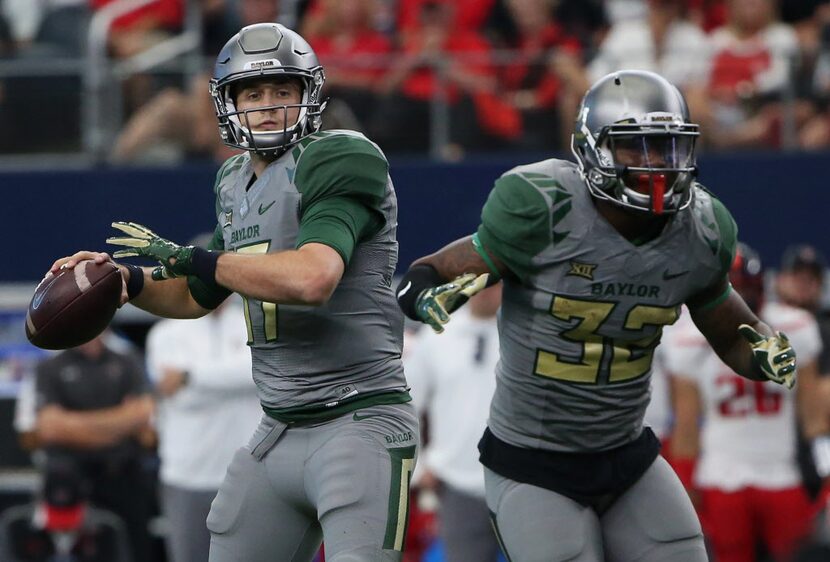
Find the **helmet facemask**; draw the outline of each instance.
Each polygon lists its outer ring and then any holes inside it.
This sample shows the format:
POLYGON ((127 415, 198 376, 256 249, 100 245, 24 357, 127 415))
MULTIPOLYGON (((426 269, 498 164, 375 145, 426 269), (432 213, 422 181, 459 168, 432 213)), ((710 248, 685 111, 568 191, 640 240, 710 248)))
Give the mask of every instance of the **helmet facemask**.
POLYGON ((593 197, 610 202, 626 209, 658 215, 675 213, 689 206, 692 198, 691 186, 696 174, 695 143, 699 133, 699 126, 690 122, 688 107, 680 91, 659 75, 644 71, 625 70, 612 73, 596 82, 583 98, 576 121, 571 147, 584 180, 593 197))
POLYGON ((278 155, 307 135, 317 131, 321 125, 321 115, 326 103, 320 101, 320 91, 324 82, 323 68, 317 68, 311 72, 293 73, 288 72, 266 73, 243 76, 223 82, 211 81, 211 91, 223 141, 230 146, 266 155, 278 155), (235 96, 247 80, 269 78, 277 79, 295 78, 300 82, 302 91, 300 103, 295 104, 266 106, 238 111, 235 96), (268 111, 281 112, 283 128, 274 130, 252 130, 250 124, 253 119, 254 114, 268 111), (297 114, 296 121, 290 118, 296 110, 297 114))
POLYGON ((690 185, 696 174, 695 151, 695 141, 698 134, 697 125, 685 124, 667 125, 656 127, 637 124, 615 124, 603 129, 596 140, 595 147, 597 164, 587 176, 589 189, 598 198, 607 199, 627 208, 659 214, 674 213, 688 206, 691 198, 690 185))
POLYGON ((244 27, 225 44, 217 58, 210 89, 223 142, 229 146, 272 157, 278 156, 306 136, 320 130, 325 102, 321 100, 321 93, 325 80, 325 74, 313 49, 299 34, 277 23, 259 23, 244 27), (302 85, 300 103, 239 111, 234 95, 240 86, 250 79, 281 81, 295 79, 302 85), (287 117, 296 111, 298 115, 296 122, 283 121, 281 130, 252 130, 250 125, 258 111, 282 111, 282 117, 287 117))

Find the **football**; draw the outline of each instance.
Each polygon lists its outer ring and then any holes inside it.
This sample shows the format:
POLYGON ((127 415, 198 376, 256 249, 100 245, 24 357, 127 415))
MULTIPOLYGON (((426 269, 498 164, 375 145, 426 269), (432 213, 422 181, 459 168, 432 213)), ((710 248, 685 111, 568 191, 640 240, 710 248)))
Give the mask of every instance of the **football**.
POLYGON ((71 348, 90 341, 102 332, 112 319, 118 307, 122 288, 122 279, 116 265, 110 262, 97 264, 92 260, 83 260, 71 269, 62 270, 58 274, 43 279, 36 289, 27 311, 25 327, 27 337, 31 343, 40 348, 54 350, 71 348))

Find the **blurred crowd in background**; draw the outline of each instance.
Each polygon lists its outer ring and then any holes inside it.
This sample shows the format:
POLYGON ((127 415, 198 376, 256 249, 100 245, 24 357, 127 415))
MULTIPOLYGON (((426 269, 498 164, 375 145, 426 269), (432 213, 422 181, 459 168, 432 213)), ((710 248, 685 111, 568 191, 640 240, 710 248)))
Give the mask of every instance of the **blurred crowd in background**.
MULTIPOLYGON (((705 150, 756 148, 819 149, 830 146, 830 4, 822 0, 387 0, 1 0, 0 7, 0 125, 18 132, 0 142, 2 153, 82 151, 89 125, 77 109, 102 90, 89 91, 88 73, 123 62, 114 74, 121 91, 104 95, 119 98, 108 111, 116 124, 99 157, 115 162, 180 161, 190 158, 217 158, 228 156, 216 136, 207 84, 212 61, 225 41, 243 24, 278 20, 306 36, 327 71, 326 95, 331 97, 323 127, 362 129, 388 152, 425 153, 450 159, 479 150, 566 151, 577 103, 588 85, 614 68, 655 70, 681 87, 689 100, 693 119, 704 127, 705 150), (113 20, 106 37, 106 60, 94 60, 91 19, 122 5, 128 11, 113 20), (182 59, 195 53, 201 61, 183 69, 182 59), (187 49, 174 41, 187 37, 187 49)), ((113 100, 97 99, 98 106, 113 100)))

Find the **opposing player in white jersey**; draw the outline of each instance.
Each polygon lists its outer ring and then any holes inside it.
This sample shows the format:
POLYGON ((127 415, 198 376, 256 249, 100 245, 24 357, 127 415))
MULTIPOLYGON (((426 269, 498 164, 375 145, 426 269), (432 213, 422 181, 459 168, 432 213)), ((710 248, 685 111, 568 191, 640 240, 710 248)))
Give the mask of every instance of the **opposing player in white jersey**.
POLYGON ((678 89, 661 77, 649 72, 621 71, 602 78, 584 95, 571 144, 578 163, 553 159, 518 167, 499 177, 485 205, 477 232, 413 263, 398 289, 398 302, 407 315, 441 330, 451 313, 488 282, 504 278, 503 303, 499 320, 500 359, 488 426, 480 443, 488 506, 507 555, 512 562, 589 561, 701 561, 706 557, 700 525, 685 491, 669 465, 659 455, 660 442, 642 420, 648 401, 652 358, 664 326, 676 322, 683 302, 691 308, 694 320, 727 363, 747 378, 794 385, 795 357, 785 338, 760 321, 729 286, 727 276, 736 243, 736 225, 722 203, 695 181, 694 145, 699 132, 678 89))
POLYGON ((671 440, 672 460, 685 485, 699 498, 698 510, 717 562, 754 562, 756 545, 762 542, 776 560, 788 560, 797 545, 809 532, 816 509, 804 490, 796 460, 796 423, 800 422, 807 435, 815 436, 823 432, 824 420, 814 390, 817 380, 817 358, 822 346, 816 322, 808 312, 779 303, 764 301, 763 271, 757 252, 740 243, 730 275, 730 282, 753 310, 771 326, 786 332, 799 358, 799 383, 795 394, 773 383, 748 380, 735 374, 717 355, 687 315, 664 334, 664 344, 668 369, 671 374, 676 425, 671 440))
MULTIPOLYGON (((155 314, 171 317, 201 317, 234 292, 242 294, 254 378, 265 415, 249 444, 236 453, 208 515, 211 562, 309 562, 324 539, 327 561, 401 561, 406 532, 409 482, 419 441, 417 418, 409 396, 401 362, 403 320, 390 287, 397 260, 397 203, 384 152, 362 134, 351 131, 320 131, 325 74, 312 48, 301 36, 279 24, 263 23, 245 27, 228 41, 217 58, 211 89, 223 141, 244 152, 229 159, 219 171, 214 188, 216 229, 209 250, 176 244, 135 223, 113 223, 124 234, 107 241, 122 247, 113 257, 146 256, 161 263, 154 269, 121 265, 130 302, 155 314)), ((55 262, 52 272, 83 259, 109 260, 105 253, 82 252, 55 262)))

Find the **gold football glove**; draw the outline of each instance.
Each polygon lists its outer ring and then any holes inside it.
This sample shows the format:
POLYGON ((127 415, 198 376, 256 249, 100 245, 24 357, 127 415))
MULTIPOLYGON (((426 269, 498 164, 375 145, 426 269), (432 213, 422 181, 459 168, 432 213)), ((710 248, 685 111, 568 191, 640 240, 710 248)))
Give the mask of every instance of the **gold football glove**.
POLYGON ((764 336, 747 324, 739 325, 739 332, 750 344, 755 362, 760 368, 767 379, 782 385, 790 389, 795 385, 796 377, 796 355, 785 334, 777 331, 774 336, 764 336))
POLYGON ((183 246, 162 238, 145 226, 131 222, 113 222, 111 226, 127 235, 125 236, 107 238, 106 242, 113 245, 126 247, 113 253, 114 258, 137 256, 149 257, 158 261, 160 265, 152 271, 152 279, 157 281, 192 274, 192 257, 194 250, 194 246, 183 246))
POLYGON ((471 297, 486 287, 489 276, 487 273, 478 275, 474 273, 468 273, 460 276, 448 283, 424 290, 419 296, 415 305, 417 316, 424 322, 431 326, 436 333, 440 333, 444 331, 443 325, 449 321, 449 315, 463 305, 471 297))

